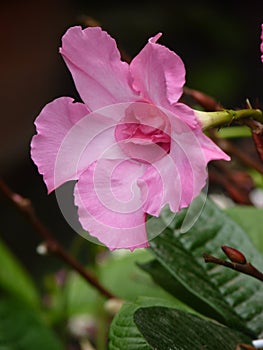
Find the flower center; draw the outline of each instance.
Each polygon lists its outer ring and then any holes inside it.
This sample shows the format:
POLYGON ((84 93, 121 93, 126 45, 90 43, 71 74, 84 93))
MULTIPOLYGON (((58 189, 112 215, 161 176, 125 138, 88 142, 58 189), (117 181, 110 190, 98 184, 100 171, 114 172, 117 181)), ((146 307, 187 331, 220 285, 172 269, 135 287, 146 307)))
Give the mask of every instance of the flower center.
POLYGON ((160 159, 168 153, 169 153, 171 140, 170 135, 170 123, 165 113, 155 106, 150 104, 139 102, 131 104, 125 111, 125 116, 115 128, 115 137, 123 151, 131 158, 143 162, 151 163, 160 159))

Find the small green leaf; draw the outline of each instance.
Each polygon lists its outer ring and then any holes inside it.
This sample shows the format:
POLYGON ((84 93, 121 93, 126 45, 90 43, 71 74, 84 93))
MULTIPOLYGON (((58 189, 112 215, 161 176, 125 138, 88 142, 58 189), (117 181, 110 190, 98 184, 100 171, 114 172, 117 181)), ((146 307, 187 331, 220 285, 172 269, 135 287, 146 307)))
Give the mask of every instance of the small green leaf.
POLYGON ((121 309, 116 316, 115 316, 110 328, 109 339, 109 350, 150 350, 152 349, 143 338, 133 321, 133 315, 139 305, 131 304, 125 304, 121 309))
MULTIPOLYGON (((232 220, 209 200, 207 200, 204 210, 198 219, 186 234, 181 234, 180 228, 184 220, 187 210, 181 211, 163 233, 150 242, 152 251, 158 261, 167 272, 168 280, 172 276, 181 287, 194 296, 195 304, 190 306, 227 325, 250 334, 259 335, 263 329, 263 309, 262 305, 263 295, 263 283, 250 277, 224 267, 212 264, 205 264, 201 254, 205 252, 222 258, 226 258, 220 248, 223 244, 241 250, 251 262, 260 269, 263 264, 263 258, 255 248, 249 238, 239 225, 232 220), (206 304, 207 308, 198 307, 198 298, 202 305, 206 304)), ((173 293, 178 299, 182 297, 176 288, 173 293)), ((166 210, 163 216, 163 220, 167 221, 169 214, 166 210)), ((171 292, 171 288, 166 288, 162 282, 163 287, 171 292)))
POLYGON ((221 350, 234 350, 238 343, 251 343, 251 339, 241 333, 231 329, 180 310, 163 307, 155 306, 153 307, 146 307, 140 308, 135 311, 134 318, 135 323, 151 348, 157 350, 194 350, 212 349, 221 350))
POLYGON ((173 302, 166 300, 157 298, 153 298, 141 297, 136 300, 136 303, 127 304, 123 305, 121 309, 118 313, 114 318, 110 328, 109 337, 109 350, 151 350, 152 348, 145 340, 142 335, 139 331, 134 322, 134 312, 142 306, 152 306, 156 305, 168 307, 175 307, 183 309, 188 308, 178 301, 174 300, 173 302))
POLYGON ((62 346, 55 336, 42 322, 34 312, 32 308, 28 307, 28 305, 16 299, 8 298, 2 298, 0 301, 0 349, 11 350, 62 350, 62 346))
POLYGON ((0 288, 9 294, 11 294, 20 299, 28 303, 33 306, 39 306, 39 296, 33 282, 27 273, 19 262, 0 239, 0 288))
POLYGON ((245 126, 230 126, 232 127, 222 128, 217 132, 217 136, 221 138, 234 138, 247 137, 251 137, 251 130, 249 127, 245 126))

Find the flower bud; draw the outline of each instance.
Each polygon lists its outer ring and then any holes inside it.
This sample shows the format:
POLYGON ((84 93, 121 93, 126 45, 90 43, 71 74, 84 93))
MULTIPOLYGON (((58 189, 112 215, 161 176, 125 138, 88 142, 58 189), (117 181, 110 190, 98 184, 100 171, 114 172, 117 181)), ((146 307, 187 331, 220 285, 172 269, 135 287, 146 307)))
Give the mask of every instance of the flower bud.
POLYGON ((234 248, 227 246, 223 246, 221 247, 224 252, 227 256, 232 262, 242 264, 246 264, 247 261, 246 260, 245 256, 238 250, 234 248))

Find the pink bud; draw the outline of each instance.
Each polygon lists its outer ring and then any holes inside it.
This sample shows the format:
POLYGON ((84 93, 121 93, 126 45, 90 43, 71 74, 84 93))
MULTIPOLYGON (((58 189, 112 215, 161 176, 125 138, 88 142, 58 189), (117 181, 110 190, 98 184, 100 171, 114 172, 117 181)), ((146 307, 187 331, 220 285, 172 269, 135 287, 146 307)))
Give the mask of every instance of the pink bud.
POLYGON ((238 250, 234 248, 227 246, 222 246, 221 248, 227 256, 232 262, 242 264, 246 264, 247 261, 246 260, 245 256, 238 250))

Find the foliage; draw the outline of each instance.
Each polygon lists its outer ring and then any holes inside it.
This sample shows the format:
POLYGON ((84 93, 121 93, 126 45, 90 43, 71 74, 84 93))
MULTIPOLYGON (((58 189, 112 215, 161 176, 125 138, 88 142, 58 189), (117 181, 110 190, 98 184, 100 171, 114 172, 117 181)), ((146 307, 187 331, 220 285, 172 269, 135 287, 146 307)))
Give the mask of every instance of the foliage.
MULTIPOLYGON (((222 244, 227 244, 243 251, 248 258, 259 266, 263 266, 263 257, 257 250, 244 230, 225 213, 214 205, 211 201, 207 200, 205 207, 201 215, 191 229, 185 234, 180 233, 180 228, 187 211, 185 210, 178 214, 163 234, 151 241, 151 248, 154 258, 147 263, 140 266, 151 275, 155 282, 173 295, 179 300, 200 313, 194 316, 192 312, 180 312, 176 306, 168 308, 161 304, 153 303, 150 308, 144 303, 130 305, 128 309, 124 307, 116 317, 111 327, 110 340, 110 350, 122 349, 122 338, 126 343, 129 339, 129 334, 135 334, 136 343, 144 339, 149 349, 200 349, 204 346, 209 349, 234 349, 237 343, 251 342, 251 338, 259 337, 262 332, 263 319, 262 306, 263 287, 261 282, 239 273, 216 265, 205 264, 202 258, 202 253, 205 252, 219 256, 223 256, 219 249, 222 244), (212 323, 207 317, 217 320, 221 325, 212 323), (134 333, 134 324, 138 329, 134 333)), ((164 211, 162 220, 167 220, 169 213, 164 211)), ((133 337, 129 349, 135 349, 133 337)), ((251 209, 251 217, 255 214, 251 209)))
MULTIPOLYGON (((41 296, 33 282, 13 255, 1 243, 1 265, 6 267, 0 273, 0 283, 2 294, 0 302, 1 325, 0 340, 0 349, 62 349, 62 343, 67 344, 72 338, 82 342, 83 335, 62 331, 66 324, 70 325, 79 318, 85 316, 96 331, 85 334, 97 349, 106 349, 106 343, 100 339, 107 337, 109 322, 109 350, 190 349, 215 348, 219 350, 234 349, 237 343, 249 343, 263 332, 263 311, 262 307, 263 287, 261 282, 251 277, 217 265, 205 264, 202 256, 203 252, 223 257, 220 247, 224 244, 237 248, 242 251, 249 260, 259 267, 263 267, 263 257, 259 251, 263 251, 263 242, 258 237, 258 223, 262 218, 262 210, 251 207, 236 207, 223 211, 208 199, 201 214, 188 232, 182 233, 180 229, 187 213, 187 209, 183 210, 173 218, 168 209, 163 210, 160 219, 168 225, 164 232, 150 242, 150 249, 142 249, 132 253, 105 253, 101 261, 94 266, 94 271, 102 284, 118 297, 126 301, 111 323, 111 317, 106 307, 106 299, 74 272, 68 271, 64 284, 59 285, 51 275, 49 287, 46 291, 49 301, 49 308, 40 306, 41 296), (56 328, 57 336, 50 328, 56 328)), ((204 197, 197 199, 203 202, 204 197)))

